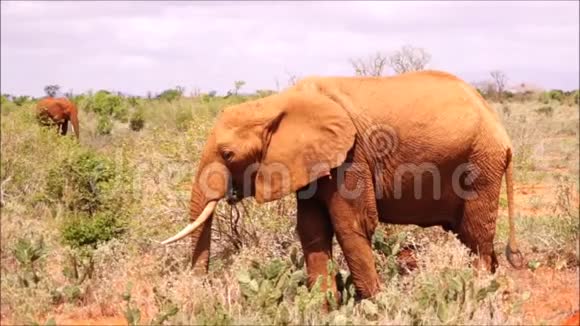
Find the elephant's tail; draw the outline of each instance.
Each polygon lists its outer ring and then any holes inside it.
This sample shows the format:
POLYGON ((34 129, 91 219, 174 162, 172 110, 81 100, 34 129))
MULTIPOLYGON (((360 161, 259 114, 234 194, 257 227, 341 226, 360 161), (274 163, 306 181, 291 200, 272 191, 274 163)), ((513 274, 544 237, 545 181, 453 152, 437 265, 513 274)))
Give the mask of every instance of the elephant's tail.
POLYGON ((506 167, 505 174, 508 205, 509 233, 509 239, 506 248, 506 256, 508 261, 514 268, 518 269, 523 267, 523 256, 519 250, 516 242, 515 235, 514 209, 515 207, 513 189, 513 165, 512 152, 511 148, 508 148, 506 158, 506 167))

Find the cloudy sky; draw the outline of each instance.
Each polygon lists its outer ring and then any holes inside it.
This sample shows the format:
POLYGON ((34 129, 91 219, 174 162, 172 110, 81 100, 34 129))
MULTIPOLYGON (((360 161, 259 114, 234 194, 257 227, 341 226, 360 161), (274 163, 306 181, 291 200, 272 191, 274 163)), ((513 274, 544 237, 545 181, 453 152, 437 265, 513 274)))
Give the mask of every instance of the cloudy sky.
POLYGON ((1 1, 1 93, 41 95, 46 84, 60 84, 65 91, 71 89, 75 92, 103 89, 116 90, 138 95, 151 91, 155 93, 179 85, 185 87, 187 92, 195 88, 205 91, 216 90, 221 94, 232 88, 235 80, 247 81, 242 91, 261 89, 276 89, 276 79, 281 88, 287 85, 289 75, 352 75, 353 71, 348 58, 365 57, 377 51, 388 52, 407 44, 425 48, 432 56, 430 68, 446 70, 472 82, 488 78, 490 70, 504 70, 511 83, 525 82, 548 88, 578 89, 579 79, 579 2, 532 1, 422 2, 383 1, 367 2, 245 2, 101 2, 1 1))

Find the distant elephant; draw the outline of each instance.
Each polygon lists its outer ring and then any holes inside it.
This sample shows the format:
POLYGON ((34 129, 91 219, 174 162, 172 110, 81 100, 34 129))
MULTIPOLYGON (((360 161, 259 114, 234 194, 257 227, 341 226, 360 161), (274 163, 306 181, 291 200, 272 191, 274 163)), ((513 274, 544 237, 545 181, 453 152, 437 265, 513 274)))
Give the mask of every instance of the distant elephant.
MULTIPOLYGON (((377 293, 380 284, 372 253, 371 238, 379 221, 394 224, 415 224, 423 227, 438 226, 455 233, 464 244, 478 255, 475 264, 494 273, 498 264, 493 245, 502 177, 506 176, 509 219, 509 239, 505 253, 511 265, 520 269, 523 258, 515 242, 514 217, 512 144, 496 114, 474 88, 453 75, 436 71, 421 71, 390 77, 309 77, 278 94, 225 108, 207 139, 191 192, 191 224, 161 243, 168 244, 193 233, 193 265, 203 272, 208 270, 212 216, 219 199, 226 198, 230 204, 252 195, 258 203, 269 202, 295 192, 297 200, 297 231, 305 257, 309 287, 320 276, 327 275, 327 261, 332 258, 332 239, 335 234, 344 254, 359 298, 370 297, 377 293)), ((336 291, 336 283, 323 281, 322 288, 336 291)))
POLYGON ((76 106, 68 98, 60 97, 62 98, 45 97, 38 102, 36 107, 37 111, 37 117, 42 125, 56 125, 58 131, 59 129, 62 135, 67 135, 68 123, 70 121, 74 132, 77 139, 79 139, 79 130, 78 111, 76 106))

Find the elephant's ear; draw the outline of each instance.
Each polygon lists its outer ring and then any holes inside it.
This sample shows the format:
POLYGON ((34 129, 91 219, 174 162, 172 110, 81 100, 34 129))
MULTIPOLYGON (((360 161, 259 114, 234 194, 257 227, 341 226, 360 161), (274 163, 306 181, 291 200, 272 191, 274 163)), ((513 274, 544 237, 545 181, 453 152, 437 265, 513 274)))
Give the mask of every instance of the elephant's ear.
POLYGON ((262 135, 263 148, 262 157, 255 181, 255 199, 260 203, 276 200, 303 187, 322 176, 329 174, 330 170, 342 164, 345 160, 347 153, 353 145, 355 137, 355 130, 352 121, 343 108, 336 102, 316 91, 305 91, 291 90, 286 93, 280 102, 281 109, 266 126, 262 135))

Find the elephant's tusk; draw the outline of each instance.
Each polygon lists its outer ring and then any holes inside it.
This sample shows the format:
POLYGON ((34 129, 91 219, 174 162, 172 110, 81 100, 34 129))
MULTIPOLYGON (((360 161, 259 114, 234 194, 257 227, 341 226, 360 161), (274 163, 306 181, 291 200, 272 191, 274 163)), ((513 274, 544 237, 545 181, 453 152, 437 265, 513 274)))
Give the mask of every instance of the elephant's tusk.
POLYGON ((210 201, 206 206, 198 218, 194 221, 190 223, 178 233, 172 237, 169 238, 161 242, 161 244, 165 245, 179 240, 190 234, 196 230, 200 226, 211 216, 217 205, 217 201, 210 201))

